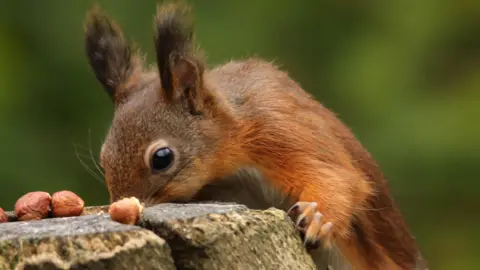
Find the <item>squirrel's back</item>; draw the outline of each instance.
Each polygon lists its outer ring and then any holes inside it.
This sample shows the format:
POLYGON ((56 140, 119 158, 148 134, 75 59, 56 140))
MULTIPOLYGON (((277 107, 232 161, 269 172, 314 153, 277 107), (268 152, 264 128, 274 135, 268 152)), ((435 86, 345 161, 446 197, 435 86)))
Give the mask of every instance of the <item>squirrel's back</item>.
POLYGON ((254 58, 232 61, 214 68, 206 72, 205 76, 209 82, 211 82, 217 91, 226 98, 232 109, 241 114, 254 114, 256 110, 269 111, 265 106, 273 109, 277 108, 284 109, 286 104, 294 102, 294 105, 313 105, 311 95, 303 90, 297 82, 296 82, 285 72, 276 67, 273 63, 261 59, 254 58), (294 98, 290 98, 293 94, 294 98), (258 106, 260 102, 262 106, 258 106))
POLYGON ((364 175, 367 180, 375 187, 371 198, 367 200, 366 208, 372 210, 368 215, 378 222, 371 225, 377 229, 364 228, 359 223, 353 222, 353 228, 359 235, 371 231, 370 238, 362 243, 366 249, 374 243, 383 243, 386 251, 396 251, 389 254, 394 260, 405 261, 416 257, 415 242, 407 228, 395 203, 390 196, 388 185, 378 165, 371 155, 354 136, 348 127, 331 111, 318 102, 285 72, 281 70, 271 63, 260 59, 253 59, 233 61, 210 70, 207 75, 218 90, 226 99, 234 112, 240 119, 255 119, 259 116, 266 121, 277 124, 276 129, 288 133, 286 137, 295 137, 304 136, 298 142, 305 142, 305 145, 318 146, 316 150, 324 158, 329 158, 328 151, 345 152, 344 158, 349 159, 359 173, 364 175), (402 226, 397 226, 390 221, 402 222, 402 226), (309 130, 298 134, 297 130, 309 130), (277 125, 280 123, 289 123, 289 125, 277 125), (310 144, 314 140, 319 144, 310 144))

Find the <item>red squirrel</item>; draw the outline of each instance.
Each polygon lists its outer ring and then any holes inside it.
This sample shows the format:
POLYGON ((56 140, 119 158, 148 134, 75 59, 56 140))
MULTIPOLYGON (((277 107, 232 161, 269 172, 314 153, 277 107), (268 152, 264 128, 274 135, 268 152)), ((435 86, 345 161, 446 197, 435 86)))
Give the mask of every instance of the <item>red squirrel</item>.
POLYGON ((187 202, 218 201, 237 202, 253 209, 277 208, 285 210, 292 219, 319 268, 328 266, 334 269, 427 269, 427 264, 391 195, 385 178, 374 159, 335 114, 316 100, 286 73, 269 62, 254 58, 234 61, 212 68, 208 68, 195 39, 193 23, 189 6, 170 3, 159 4, 154 22, 156 65, 146 68, 143 56, 125 39, 120 28, 97 6, 88 13, 85 25, 85 51, 94 74, 114 104, 114 116, 100 154, 100 163, 104 171, 111 202, 134 195, 148 206, 166 202, 187 202))

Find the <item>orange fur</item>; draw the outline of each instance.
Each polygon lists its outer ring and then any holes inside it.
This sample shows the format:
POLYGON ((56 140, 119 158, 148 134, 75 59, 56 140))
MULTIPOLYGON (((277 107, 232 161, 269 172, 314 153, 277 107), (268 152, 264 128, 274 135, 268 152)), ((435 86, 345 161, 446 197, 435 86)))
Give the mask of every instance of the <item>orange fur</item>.
POLYGON ((129 47, 119 29, 103 15, 90 15, 86 28, 86 47, 91 65, 97 77, 115 103, 115 116, 101 152, 101 162, 112 202, 122 197, 136 196, 148 205, 174 201, 193 201, 207 199, 227 200, 235 199, 240 203, 284 208, 296 201, 315 202, 325 221, 332 223, 332 240, 355 269, 412 269, 426 266, 402 216, 390 194, 386 180, 373 158, 348 129, 333 113, 318 102, 286 74, 270 63, 255 59, 231 62, 209 70, 195 49, 192 29, 184 20, 184 10, 171 5, 160 6, 157 12, 155 41, 158 70, 145 72, 137 55, 131 55, 129 47), (174 152, 173 167, 160 172, 151 168, 148 151, 160 138, 174 152), (255 173, 241 176, 237 175, 239 171, 253 168, 255 173), (278 197, 286 198, 284 206, 277 202, 278 197))

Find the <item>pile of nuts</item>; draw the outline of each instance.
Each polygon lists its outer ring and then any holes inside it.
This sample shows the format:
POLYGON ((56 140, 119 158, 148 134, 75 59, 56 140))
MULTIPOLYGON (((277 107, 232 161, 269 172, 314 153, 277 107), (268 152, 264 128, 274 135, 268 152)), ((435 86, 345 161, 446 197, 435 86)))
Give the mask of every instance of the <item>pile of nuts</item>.
MULTIPOLYGON (((41 220, 50 217, 69 217, 81 215, 84 209, 84 201, 77 195, 70 191, 65 190, 56 192, 52 196, 48 192, 38 191, 27 193, 17 200, 14 209, 15 215, 19 221, 41 220)), ((140 215, 144 208, 138 199, 134 197, 124 198, 111 204, 109 208, 109 214, 112 220, 125 224, 134 225, 138 220, 140 215)), ((8 218, 4 210, 0 207, 0 223, 8 222, 8 218)))
MULTIPOLYGON (((54 217, 63 217, 78 216, 83 212, 84 202, 79 196, 72 192, 64 190, 64 191, 55 192, 52 196, 48 192, 38 191, 27 193, 17 200, 14 209, 15 215, 19 221, 40 220, 48 217, 50 213, 54 217)), ((7 222, 8 220, 4 211, 0 208, 0 222, 7 222)))

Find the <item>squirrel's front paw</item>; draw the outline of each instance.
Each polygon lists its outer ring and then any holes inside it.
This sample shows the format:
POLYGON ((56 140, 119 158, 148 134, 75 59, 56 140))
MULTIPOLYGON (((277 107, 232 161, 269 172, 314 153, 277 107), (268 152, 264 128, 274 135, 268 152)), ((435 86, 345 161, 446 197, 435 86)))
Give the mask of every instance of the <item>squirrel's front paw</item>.
POLYGON ((307 249, 313 249, 317 248, 321 245, 325 248, 329 248, 331 245, 331 235, 333 224, 330 222, 324 222, 322 217, 324 216, 317 210, 317 202, 296 202, 287 212, 288 216, 295 222, 296 228, 299 231, 302 238, 307 249))

